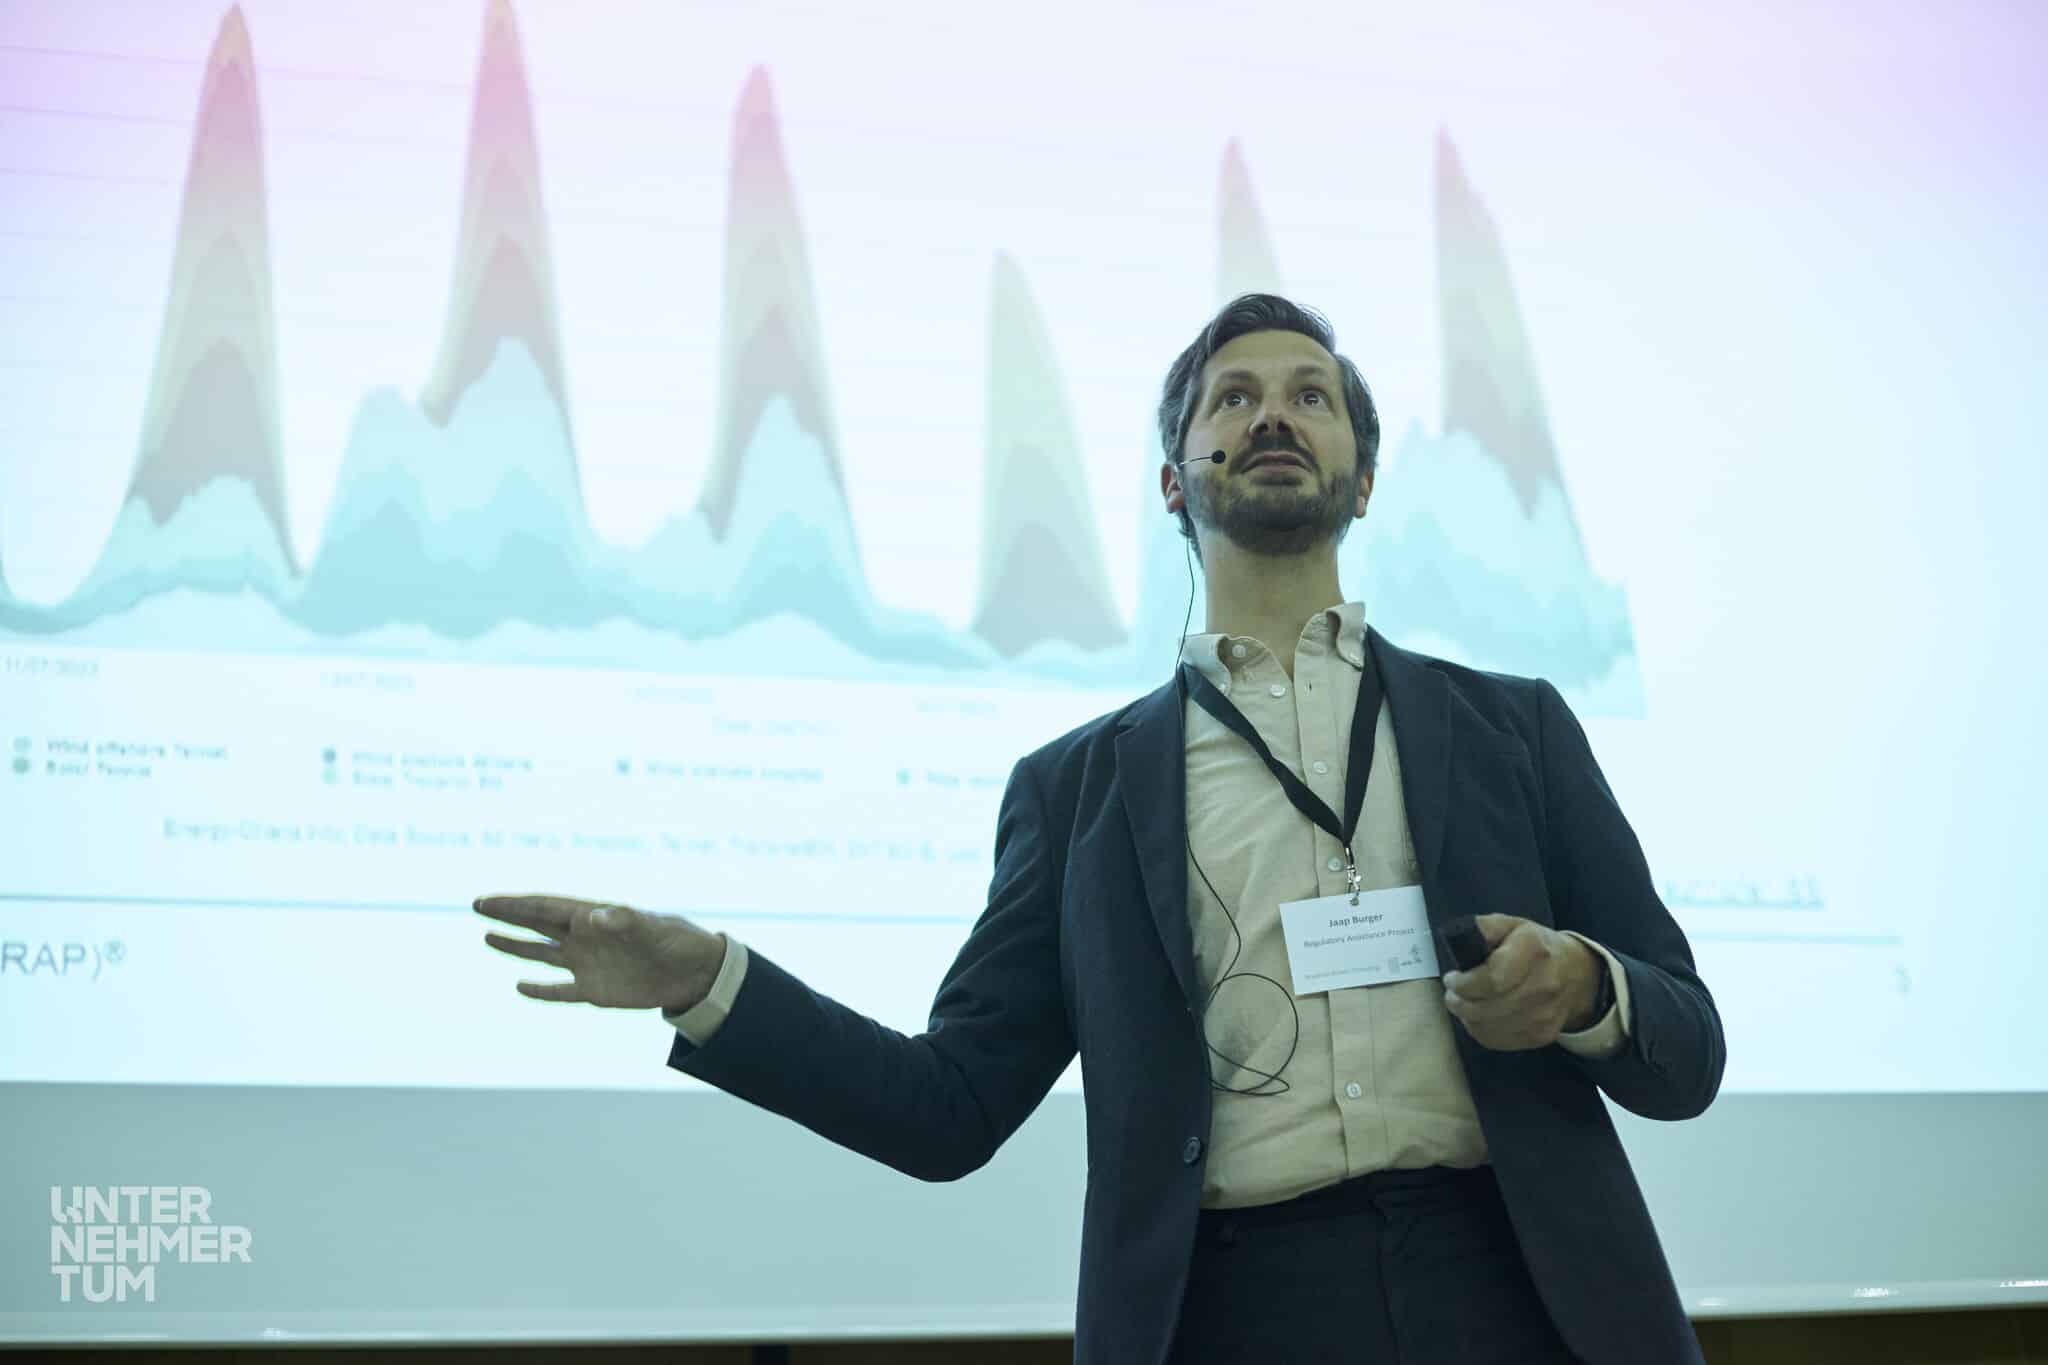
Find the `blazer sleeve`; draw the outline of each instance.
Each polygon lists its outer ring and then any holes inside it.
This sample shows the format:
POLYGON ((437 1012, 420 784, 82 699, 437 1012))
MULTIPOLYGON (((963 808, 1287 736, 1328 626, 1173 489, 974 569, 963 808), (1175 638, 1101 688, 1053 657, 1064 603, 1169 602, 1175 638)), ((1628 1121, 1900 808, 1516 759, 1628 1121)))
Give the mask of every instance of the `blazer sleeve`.
POLYGON ((986 907, 937 990, 926 1031, 909 1037, 812 990, 757 951, 751 951, 747 974, 720 1029, 701 1048, 677 1033, 668 1064, 808 1128, 827 1139, 923 1180, 953 1180, 982 1166, 1035 1108, 1076 1053, 1061 986, 1058 929, 1059 848, 1050 833, 1044 800, 1027 758, 1015 765, 1001 802, 995 841, 995 865, 986 907))
POLYGON ((1687 939, 1655 890, 1641 847, 1599 768, 1582 728, 1551 683, 1539 683, 1540 746, 1546 822, 1545 872, 1559 927, 1576 930, 1603 946, 1624 967, 1631 1006, 1627 1044, 1608 1058, 1567 1054, 1613 1101, 1646 1118, 1683 1119, 1703 1113, 1718 1092, 1726 1061, 1723 1027, 1712 996, 1697 974, 1687 939))

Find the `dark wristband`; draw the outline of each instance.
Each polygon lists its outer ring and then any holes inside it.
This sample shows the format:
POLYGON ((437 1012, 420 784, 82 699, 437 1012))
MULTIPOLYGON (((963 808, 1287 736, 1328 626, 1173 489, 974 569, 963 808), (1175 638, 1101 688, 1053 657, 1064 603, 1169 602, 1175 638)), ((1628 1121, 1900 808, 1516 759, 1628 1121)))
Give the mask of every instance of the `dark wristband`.
POLYGON ((1596 951, 1595 955, 1599 962, 1600 974, 1590 1027, 1599 1023, 1614 1006, 1616 999, 1611 970, 1605 955, 1596 951))

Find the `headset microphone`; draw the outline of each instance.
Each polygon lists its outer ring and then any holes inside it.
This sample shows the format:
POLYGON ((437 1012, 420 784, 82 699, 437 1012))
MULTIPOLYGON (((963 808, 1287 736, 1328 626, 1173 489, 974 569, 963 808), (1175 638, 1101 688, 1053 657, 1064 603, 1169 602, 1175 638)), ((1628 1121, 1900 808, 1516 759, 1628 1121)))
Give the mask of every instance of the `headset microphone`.
POLYGON ((1190 464, 1205 462, 1221 464, 1225 459, 1225 452, 1219 449, 1204 457, 1198 457, 1178 462, 1178 467, 1184 467, 1190 464))

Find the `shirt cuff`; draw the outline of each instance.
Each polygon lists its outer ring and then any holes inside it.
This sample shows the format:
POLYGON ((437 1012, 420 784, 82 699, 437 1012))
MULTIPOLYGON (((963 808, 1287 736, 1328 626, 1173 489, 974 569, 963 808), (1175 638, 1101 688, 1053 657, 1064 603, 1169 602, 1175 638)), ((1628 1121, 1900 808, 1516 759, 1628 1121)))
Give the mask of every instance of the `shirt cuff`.
POLYGON ((1560 1046, 1576 1055, 1591 1058, 1604 1058, 1620 1053, 1632 1033, 1629 989, 1627 975, 1620 962, 1601 945, 1573 931, 1565 930, 1567 934, 1594 950, 1603 960, 1614 990, 1614 1003, 1603 1017, 1585 1030, 1560 1034, 1557 1041, 1560 1046))
POLYGON ((721 933, 725 948, 720 967, 710 990, 702 1001, 682 1011, 662 1010, 662 1017, 693 1046, 702 1047, 708 1044, 728 1016, 744 979, 748 963, 748 953, 744 944, 721 933))

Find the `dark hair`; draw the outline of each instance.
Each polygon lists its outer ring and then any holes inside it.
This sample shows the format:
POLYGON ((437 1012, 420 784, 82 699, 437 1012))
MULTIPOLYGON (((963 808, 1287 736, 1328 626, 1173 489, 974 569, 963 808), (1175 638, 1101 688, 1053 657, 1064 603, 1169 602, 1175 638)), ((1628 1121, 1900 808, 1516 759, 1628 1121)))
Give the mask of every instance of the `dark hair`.
MULTIPOLYGON (((1334 330, 1324 314, 1276 295, 1249 292, 1234 299, 1218 312, 1173 363, 1164 382, 1156 416, 1165 459, 1176 462, 1184 457, 1182 448, 1194 416, 1201 372, 1211 358, 1233 340, 1253 332, 1274 330, 1289 331, 1307 336, 1331 353, 1339 368, 1345 406, 1351 422, 1357 450, 1359 483, 1375 470, 1380 434, 1378 414, 1368 388, 1356 364, 1336 351, 1334 330)), ((1184 508, 1178 515, 1183 536, 1195 539, 1191 516, 1184 508)))

